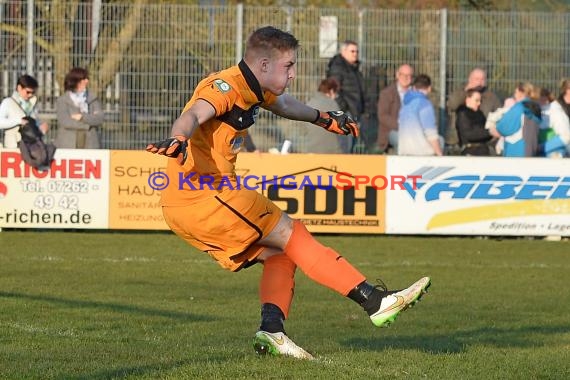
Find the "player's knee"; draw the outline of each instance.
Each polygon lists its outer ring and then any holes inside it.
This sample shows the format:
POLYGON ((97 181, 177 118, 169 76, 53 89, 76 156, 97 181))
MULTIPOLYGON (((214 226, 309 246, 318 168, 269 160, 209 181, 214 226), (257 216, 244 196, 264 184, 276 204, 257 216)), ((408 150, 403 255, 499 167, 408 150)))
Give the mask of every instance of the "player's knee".
POLYGON ((284 252, 280 249, 271 247, 265 247, 257 258, 257 260, 262 262, 271 257, 277 255, 281 254, 284 252))
POLYGON ((277 224, 270 233, 259 241, 259 244, 268 247, 277 248, 282 251, 285 247, 291 236, 293 229, 293 221, 287 214, 283 213, 280 219, 277 224))

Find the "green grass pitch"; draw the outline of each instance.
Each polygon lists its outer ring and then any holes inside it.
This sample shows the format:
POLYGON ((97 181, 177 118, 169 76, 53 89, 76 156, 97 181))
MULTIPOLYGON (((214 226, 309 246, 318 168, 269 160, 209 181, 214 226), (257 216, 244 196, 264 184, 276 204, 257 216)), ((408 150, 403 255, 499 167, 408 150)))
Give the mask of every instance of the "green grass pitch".
POLYGON ((296 295, 286 329, 291 338, 320 359, 311 362, 255 355, 251 343, 259 323, 258 286, 261 267, 255 266, 236 274, 222 270, 206 254, 201 254, 170 233, 140 233, 7 231, 0 232, 0 379, 399 379, 570 379, 570 241, 548 242, 544 240, 366 236, 317 236, 320 241, 336 249, 373 281, 379 277, 392 288, 405 287, 423 275, 432 276, 431 290, 417 305, 401 314, 389 329, 375 328, 361 309, 351 301, 309 280, 301 271, 297 273, 296 295))

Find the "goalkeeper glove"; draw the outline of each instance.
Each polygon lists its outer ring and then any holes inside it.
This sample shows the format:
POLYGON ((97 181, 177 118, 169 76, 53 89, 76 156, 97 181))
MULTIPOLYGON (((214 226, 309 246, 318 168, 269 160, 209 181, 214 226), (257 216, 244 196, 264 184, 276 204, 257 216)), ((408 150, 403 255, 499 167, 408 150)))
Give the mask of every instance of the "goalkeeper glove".
POLYGON ((162 155, 173 158, 176 158, 179 164, 183 165, 187 158, 188 153, 187 151, 188 143, 188 139, 184 136, 178 135, 161 141, 153 143, 147 145, 146 150, 152 153, 162 155))
POLYGON ((350 114, 346 113, 342 111, 335 111, 323 112, 317 110, 318 115, 317 119, 312 123, 323 128, 333 133, 344 135, 352 134, 353 136, 358 137, 359 135, 359 129, 357 123, 351 118, 350 114))

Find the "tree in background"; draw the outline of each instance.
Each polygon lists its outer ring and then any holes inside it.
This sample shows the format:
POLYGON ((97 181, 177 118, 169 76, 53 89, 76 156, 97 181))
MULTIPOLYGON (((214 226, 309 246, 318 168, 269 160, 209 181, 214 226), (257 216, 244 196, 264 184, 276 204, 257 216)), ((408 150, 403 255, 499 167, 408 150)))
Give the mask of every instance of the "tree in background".
POLYGON ((221 5, 242 3, 246 5, 279 6, 299 6, 332 7, 369 8, 402 9, 439 9, 444 8, 458 10, 493 10, 508 11, 512 10, 521 11, 539 11, 566 12, 570 11, 570 5, 567 0, 221 0, 215 1, 211 3, 217 3, 221 5))
MULTIPOLYGON (((93 21, 79 18, 86 13, 84 7, 91 7, 87 2, 72 2, 64 0, 53 0, 51 1, 36 1, 34 12, 34 34, 33 39, 35 54, 53 57, 53 68, 57 83, 63 89, 63 78, 72 66, 82 66, 88 68, 91 78, 91 86, 94 91, 99 91, 111 83, 123 57, 127 52, 135 35, 141 26, 142 5, 147 4, 150 0, 134 0, 128 8, 121 14, 116 15, 113 25, 103 25, 99 34, 107 36, 98 40, 99 42, 93 50, 78 52, 77 42, 82 40, 77 37, 77 32, 81 25, 93 21)), ((27 35, 25 12, 27 12, 27 2, 13 2, 7 12, 12 19, 5 18, 5 22, 0 23, 0 31, 5 32, 12 51, 7 51, 3 64, 7 63, 7 58, 17 55, 20 50, 24 49, 27 35)))

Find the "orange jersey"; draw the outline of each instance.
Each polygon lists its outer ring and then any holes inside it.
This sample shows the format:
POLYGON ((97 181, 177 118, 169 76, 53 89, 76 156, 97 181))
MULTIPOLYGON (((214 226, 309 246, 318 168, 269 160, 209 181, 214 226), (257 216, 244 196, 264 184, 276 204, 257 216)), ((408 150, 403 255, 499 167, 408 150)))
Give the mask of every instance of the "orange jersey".
POLYGON ((219 192, 217 189, 221 186, 227 190, 229 186, 236 186, 235 165, 237 154, 244 146, 248 128, 253 125, 259 112, 259 108, 273 104, 277 99, 275 95, 261 89, 260 84, 243 60, 237 65, 211 75, 201 81, 196 88, 193 95, 184 108, 183 112, 187 110, 199 99, 206 101, 215 109, 215 117, 200 125, 194 132, 189 141, 188 148, 188 158, 182 167, 173 159, 168 159, 167 174, 170 180, 169 186, 162 192, 161 206, 183 206, 214 195, 219 192), (208 182, 213 178, 211 185, 199 184, 206 177, 208 182))

